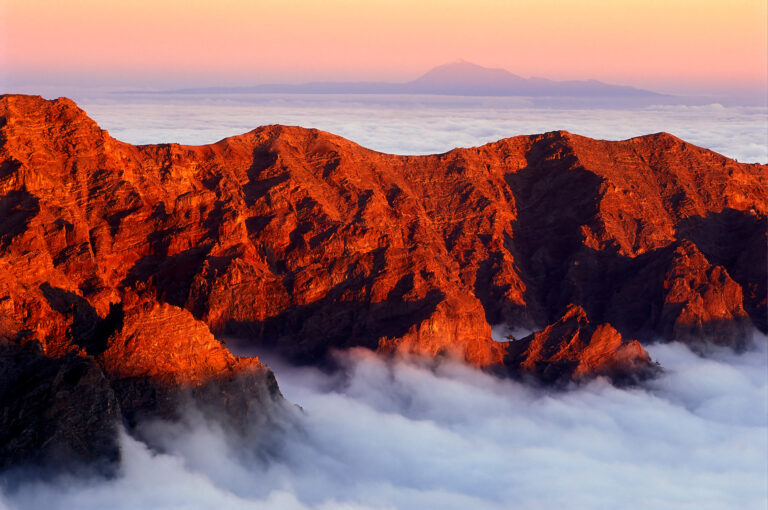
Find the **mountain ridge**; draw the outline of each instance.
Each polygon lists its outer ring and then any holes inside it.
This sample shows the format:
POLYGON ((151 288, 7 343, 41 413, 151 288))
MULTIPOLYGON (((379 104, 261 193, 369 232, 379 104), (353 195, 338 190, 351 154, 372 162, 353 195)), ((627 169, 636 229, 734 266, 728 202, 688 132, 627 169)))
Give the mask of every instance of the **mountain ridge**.
MULTIPOLYGON (((390 355, 454 356, 496 373, 558 386, 603 375, 618 383, 635 383, 658 370, 642 345, 655 340, 678 340, 704 353, 715 343, 743 350, 753 327, 766 331, 766 234, 768 166, 737 162, 664 133, 616 141, 595 140, 563 131, 506 138, 489 144, 426 156, 386 155, 322 131, 273 124, 202 146, 167 144, 136 146, 113 139, 71 101, 17 95, 0 97, 0 360, 15 367, 5 387, 18 388, 36 369, 18 372, 16 362, 45 367, 46 387, 69 384, 81 400, 69 412, 56 401, 15 398, 18 392, 0 394, 0 408, 37 405, 27 415, 44 416, 47 404, 64 414, 61 423, 82 421, 90 409, 130 424, 173 407, 174 395, 189 391, 210 405, 223 392, 228 415, 238 417, 238 403, 251 391, 260 396, 255 416, 281 404, 272 372, 257 359, 233 356, 218 340, 237 337, 255 350, 274 350, 296 363, 324 364, 333 350, 360 346, 390 355), (490 329, 499 323, 534 331, 523 339, 495 342, 490 329)), ((39 450, 39 443, 20 438, 43 437, 51 423, 1 423, 0 431, 27 431, 0 443, 19 447, 2 454, 12 460, 39 450)), ((77 451, 77 440, 63 432, 56 436, 77 451)), ((115 442, 99 446, 113 459, 115 442)), ((5 421, 19 413, 0 413, 5 421)), ((107 429, 94 437, 111 437, 107 429)))

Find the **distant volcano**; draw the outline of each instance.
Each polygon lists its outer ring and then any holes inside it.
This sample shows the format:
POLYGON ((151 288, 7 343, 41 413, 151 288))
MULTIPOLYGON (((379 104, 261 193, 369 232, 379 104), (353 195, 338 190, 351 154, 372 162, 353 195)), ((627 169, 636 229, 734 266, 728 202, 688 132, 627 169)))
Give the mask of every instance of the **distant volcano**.
POLYGON ((555 81, 540 77, 524 78, 503 69, 483 67, 466 61, 459 61, 435 67, 414 80, 402 83, 380 82, 313 82, 301 84, 266 84, 243 87, 220 87, 196 88, 162 91, 164 93, 286 93, 309 94, 416 94, 472 96, 558 96, 575 97, 648 98, 665 96, 658 93, 633 87, 608 84, 595 80, 555 81))

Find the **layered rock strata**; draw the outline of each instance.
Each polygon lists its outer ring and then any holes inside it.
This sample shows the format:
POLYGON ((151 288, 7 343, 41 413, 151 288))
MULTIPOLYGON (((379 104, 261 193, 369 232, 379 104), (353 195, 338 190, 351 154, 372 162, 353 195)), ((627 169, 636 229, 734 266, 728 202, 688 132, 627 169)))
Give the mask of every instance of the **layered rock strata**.
MULTIPOLYGON (((478 366, 554 380, 606 375, 617 380, 654 372, 654 365, 638 341, 680 340, 703 350, 713 343, 743 348, 753 325, 766 332, 766 227, 768 175, 766 165, 742 164, 664 133, 615 142, 589 139, 562 131, 504 139, 487 145, 428 156, 400 156, 378 153, 319 130, 270 125, 202 147, 173 144, 135 146, 113 139, 70 100, 3 95, 0 106, 0 335, 11 353, 44 365, 50 389, 85 382, 83 408, 132 422, 138 412, 159 412, 167 388, 202 388, 211 381, 230 381, 242 374, 256 374, 269 395, 277 395, 271 375, 259 361, 232 356, 219 340, 234 336, 257 349, 274 349, 295 362, 319 364, 331 350, 359 346, 389 353, 405 352, 434 356, 450 353, 478 366), (494 342, 490 327, 499 323, 538 331, 522 341, 494 342), (83 377, 64 378, 73 366, 83 377)), ((22 370, 9 378, 17 384, 26 377, 22 370)))

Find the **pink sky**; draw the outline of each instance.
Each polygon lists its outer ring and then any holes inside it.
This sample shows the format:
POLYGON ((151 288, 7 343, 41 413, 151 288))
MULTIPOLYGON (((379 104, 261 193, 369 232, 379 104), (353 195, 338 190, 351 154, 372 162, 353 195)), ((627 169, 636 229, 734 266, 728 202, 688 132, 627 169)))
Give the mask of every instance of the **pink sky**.
POLYGON ((99 0, 0 0, 0 82, 56 85, 56 83, 155 87, 183 85, 229 85, 335 79, 387 80, 396 81, 412 79, 433 66, 461 58, 490 67, 502 67, 523 76, 540 76, 556 79, 596 79, 619 84, 629 84, 665 92, 765 89, 767 80, 767 10, 765 0, 479 0, 470 1, 437 0, 138 0, 118 2, 99 0))

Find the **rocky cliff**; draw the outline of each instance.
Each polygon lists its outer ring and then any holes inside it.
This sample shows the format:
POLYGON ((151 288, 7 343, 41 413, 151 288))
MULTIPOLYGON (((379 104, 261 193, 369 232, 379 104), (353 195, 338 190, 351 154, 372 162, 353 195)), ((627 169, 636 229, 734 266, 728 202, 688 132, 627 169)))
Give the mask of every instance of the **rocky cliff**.
POLYGON ((430 156, 398 156, 378 153, 322 131, 271 125, 206 146, 157 145, 135 146, 113 139, 70 100, 4 95, 0 101, 0 335, 7 346, 39 345, 34 358, 46 358, 52 374, 79 362, 97 394, 106 394, 99 407, 107 414, 158 408, 158 388, 197 388, 245 373, 271 377, 259 360, 233 357, 218 341, 229 336, 258 348, 276 350, 298 363, 321 363, 331 349, 362 346, 380 351, 459 356, 478 366, 546 380, 580 379, 600 373, 624 381, 655 370, 640 342, 680 339, 704 351, 711 342, 742 348, 753 325, 766 330, 766 227, 768 176, 766 165, 742 164, 664 133, 617 142, 594 140, 563 132, 510 138, 491 144, 430 156), (491 338, 491 326, 499 323, 538 331, 522 340, 498 342, 491 338))

